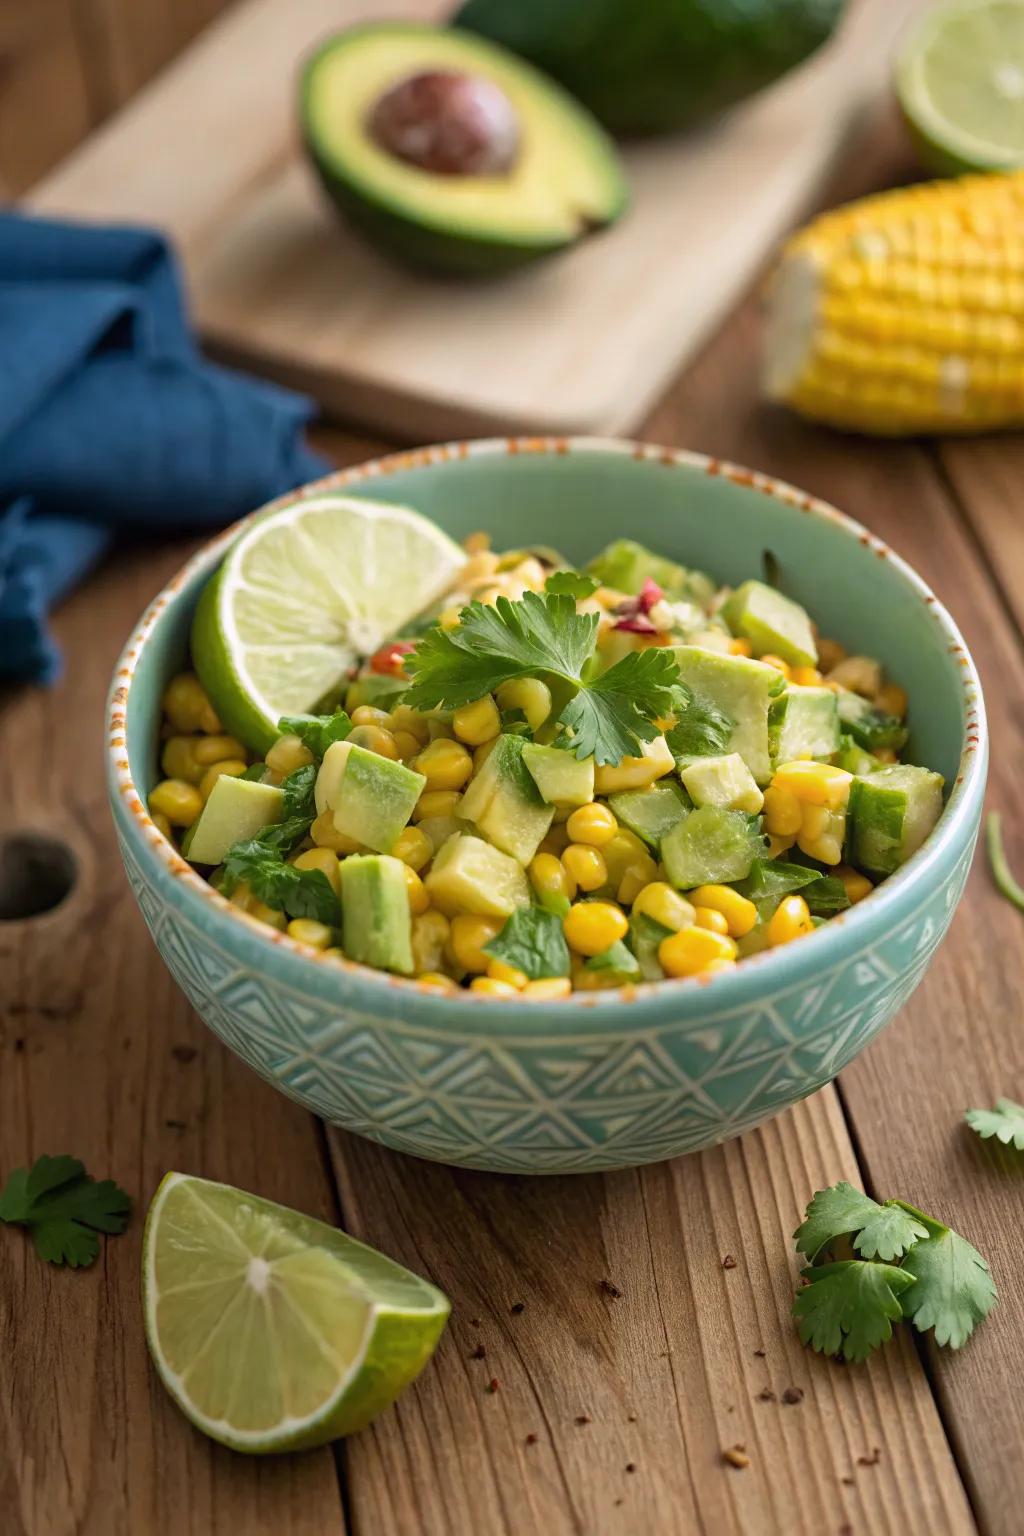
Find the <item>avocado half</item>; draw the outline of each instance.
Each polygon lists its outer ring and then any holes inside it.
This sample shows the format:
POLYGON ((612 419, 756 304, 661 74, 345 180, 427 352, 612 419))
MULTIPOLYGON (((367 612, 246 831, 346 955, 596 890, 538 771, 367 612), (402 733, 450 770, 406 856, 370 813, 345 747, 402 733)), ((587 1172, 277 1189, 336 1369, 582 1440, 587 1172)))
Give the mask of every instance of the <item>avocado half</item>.
POLYGON ((455 30, 397 22, 356 26, 330 38, 308 59, 301 77, 301 118, 305 144, 327 192, 348 220, 379 246, 406 261, 436 270, 461 275, 494 275, 569 247, 584 235, 616 220, 627 205, 625 181, 615 148, 593 117, 558 86, 521 59, 479 37, 455 30), (413 83, 412 101, 433 100, 430 83, 467 83, 496 106, 514 141, 486 170, 429 169, 404 157, 380 138, 381 104, 413 83), (415 84, 426 80, 427 89, 416 94, 415 84))
POLYGON ((454 17, 455 24, 493 40, 529 59, 572 91, 612 133, 627 136, 667 132, 700 122, 758 91, 807 58, 831 35, 841 14, 844 0, 466 0, 454 17))

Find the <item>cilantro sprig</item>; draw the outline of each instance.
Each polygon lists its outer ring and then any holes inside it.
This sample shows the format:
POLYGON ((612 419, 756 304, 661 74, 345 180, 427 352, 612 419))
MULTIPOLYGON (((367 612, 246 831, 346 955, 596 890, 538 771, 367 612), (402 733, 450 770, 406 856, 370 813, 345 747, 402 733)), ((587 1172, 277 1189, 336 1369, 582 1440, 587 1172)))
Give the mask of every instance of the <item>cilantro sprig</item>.
POLYGON ((81 1161, 68 1155, 40 1156, 30 1168, 13 1169, 0 1196, 0 1221, 26 1227, 38 1255, 50 1263, 75 1267, 92 1265, 99 1253, 99 1233, 118 1235, 126 1229, 131 1209, 131 1198, 111 1180, 97 1181, 87 1174, 81 1161))
POLYGON ((674 657, 664 647, 632 652, 599 676, 584 680, 584 669, 595 647, 599 616, 577 612, 575 597, 565 590, 541 593, 528 592, 516 601, 500 596, 493 606, 475 601, 461 611, 459 625, 446 629, 436 626, 423 635, 405 663, 413 680, 404 700, 415 709, 456 708, 479 698, 514 678, 535 674, 551 680, 562 697, 569 695, 557 718, 568 734, 559 741, 581 759, 593 756, 598 764, 619 763, 624 756, 637 755, 643 744, 660 734, 654 720, 672 711, 679 671, 674 657))
POLYGON ((965 1114, 966 1123, 983 1139, 995 1138, 1004 1144, 1024 1153, 1024 1106, 1008 1098, 1002 1097, 997 1100, 994 1110, 970 1109, 965 1114))
POLYGON ((568 976, 570 972, 570 953, 564 935, 561 917, 541 906, 518 907, 507 920, 500 932, 484 947, 484 952, 520 970, 530 979, 568 976))
POLYGON ((937 1344, 959 1349, 996 1302, 996 1291, 984 1257, 958 1233, 900 1199, 877 1202, 844 1181, 816 1193, 794 1235, 797 1251, 810 1261, 801 1273, 804 1285, 795 1298, 793 1309, 802 1341, 818 1351, 858 1362, 891 1337, 893 1322, 905 1317, 921 1332, 933 1331, 937 1344))

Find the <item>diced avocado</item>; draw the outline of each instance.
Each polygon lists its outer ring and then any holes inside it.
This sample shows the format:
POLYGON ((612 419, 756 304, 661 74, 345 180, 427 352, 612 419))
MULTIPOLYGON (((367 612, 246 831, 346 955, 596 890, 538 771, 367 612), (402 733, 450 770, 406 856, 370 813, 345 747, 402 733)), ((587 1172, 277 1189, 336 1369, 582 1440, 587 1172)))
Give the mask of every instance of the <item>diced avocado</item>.
POLYGON ((398 20, 356 25, 326 40, 309 58, 302 76, 300 108, 305 145, 327 192, 344 216, 376 245, 405 261, 456 275, 494 275, 559 250, 618 218, 628 201, 624 178, 614 145, 589 113, 569 94, 516 55, 468 32, 398 20))
POLYGON ((641 755, 637 757, 625 757, 617 764, 602 764, 595 768, 595 790, 600 795, 607 795, 624 789, 642 787, 646 784, 650 784, 674 770, 676 761, 664 736, 659 735, 653 739, 641 743, 641 755))
POLYGON ((709 700, 734 723, 726 750, 740 754, 758 785, 768 783, 772 772, 769 738, 769 714, 773 698, 785 688, 784 678, 777 669, 746 657, 715 653, 696 646, 676 646, 672 648, 680 669, 681 680, 698 696, 709 700))
POLYGON ((942 811, 943 777, 927 768, 910 765, 890 765, 880 769, 868 776, 855 778, 851 787, 848 809, 848 853, 851 862, 868 874, 884 876, 891 873, 907 861, 922 844, 936 823, 942 811))
POLYGON ((722 614, 734 634, 749 639, 755 656, 770 653, 795 666, 816 666, 817 650, 809 617, 802 607, 772 587, 754 579, 742 584, 729 598, 723 607, 722 614))
POLYGON ((883 762, 860 746, 851 735, 844 732, 840 736, 840 746, 834 758, 835 765, 857 776, 863 776, 873 773, 883 766, 883 762))
POLYGON ((870 701, 851 691, 844 689, 837 694, 838 715, 842 729, 867 751, 874 752, 882 748, 891 748, 898 751, 905 745, 909 732, 897 717, 885 714, 874 708, 870 701))
POLYGON ((471 822, 483 837, 524 866, 530 862, 550 827, 554 816, 554 807, 545 803, 533 778, 524 763, 524 739, 516 735, 501 734, 456 808, 461 822, 471 822))
POLYGON ((424 882, 433 904, 445 913, 467 912, 506 918, 517 907, 530 904, 530 890, 524 870, 516 860, 480 838, 464 833, 451 837, 438 851, 424 882))
POLYGON ((747 876, 755 859, 763 855, 765 847, 757 819, 741 813, 708 805, 694 810, 673 828, 662 841, 661 857, 670 882, 681 890, 689 890, 702 884, 738 881, 747 876))
POLYGON ((785 896, 804 889, 822 879, 820 871, 810 866, 786 860, 758 858, 752 864, 748 875, 737 883, 737 890, 756 905, 762 922, 767 922, 785 896))
POLYGON ((624 791, 609 796, 608 804, 619 822, 639 837, 655 852, 659 851, 662 837, 693 807, 689 797, 675 782, 663 780, 645 789, 624 791))
POLYGON ((424 776, 394 761, 345 740, 331 744, 324 756, 315 784, 315 802, 318 814, 328 809, 333 811, 336 831, 380 853, 388 853, 409 820, 420 794, 427 782, 424 776))
POLYGON ((182 845, 183 855, 194 863, 216 865, 222 862, 234 842, 253 837, 266 826, 280 822, 284 813, 284 792, 278 787, 222 773, 216 780, 200 816, 188 831, 182 845))
POLYGON ((462 831, 464 826, 453 816, 439 816, 421 819, 417 824, 418 828, 429 840, 435 853, 452 836, 462 831))
POLYGON ((707 604, 716 591, 714 582, 704 573, 686 568, 651 551, 633 540, 619 539, 611 543, 587 565, 586 570, 605 586, 629 595, 639 595, 646 580, 653 580, 668 598, 693 601, 701 605, 707 604))
POLYGON ((765 799, 742 757, 736 752, 721 756, 692 758, 680 767, 680 777, 695 806, 711 805, 752 814, 760 813, 765 799))
POLYGON ((400 860, 387 855, 348 855, 340 864, 344 951, 349 958, 360 963, 405 975, 412 975, 411 914, 404 866, 400 860))
POLYGON ((566 807, 579 807, 590 803, 594 797, 594 758, 578 759, 570 752, 560 748, 540 745, 529 741, 524 743, 521 756, 544 801, 553 806, 566 807))
POLYGON ((636 957, 623 941, 617 940, 608 949, 586 960, 585 970, 602 973, 606 976, 620 978, 624 981, 640 978, 640 966, 636 957))
POLYGON ((368 672, 356 678, 348 687, 345 693, 345 709, 350 714, 356 708, 364 705, 381 708, 385 708, 396 701, 396 696, 406 691, 410 686, 408 678, 368 672))
POLYGON ((661 980, 665 975, 658 957, 659 944, 673 931, 644 914, 634 913, 630 919, 629 942, 638 962, 641 979, 648 982, 661 980))
POLYGON ((770 746, 774 763, 793 761, 803 758, 828 759, 840 749, 837 695, 830 689, 814 686, 804 686, 790 683, 773 704, 769 720, 770 746))

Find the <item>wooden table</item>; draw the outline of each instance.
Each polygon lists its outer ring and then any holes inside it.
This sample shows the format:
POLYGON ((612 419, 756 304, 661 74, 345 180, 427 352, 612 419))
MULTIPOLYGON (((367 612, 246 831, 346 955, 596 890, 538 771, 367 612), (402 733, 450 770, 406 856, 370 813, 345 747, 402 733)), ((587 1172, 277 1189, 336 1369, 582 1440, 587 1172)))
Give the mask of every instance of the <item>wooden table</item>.
MULTIPOLYGON (((948 940, 904 1014, 829 1089, 742 1139, 705 1154, 630 1173, 547 1180, 492 1177, 417 1163, 325 1127, 256 1078, 206 1031, 173 984, 149 941, 117 860, 101 775, 101 703, 114 658, 134 617, 191 548, 185 541, 121 554, 63 607, 56 621, 69 669, 59 688, 6 695, 0 737, 0 833, 31 828, 68 841, 80 864, 73 894, 50 914, 0 926, 0 1174, 42 1152, 71 1150, 133 1192, 140 1214, 89 1272, 49 1270, 15 1231, 0 1231, 0 1527, 5 1536, 264 1536, 674 1535, 847 1536, 1018 1536, 1024 1527, 1022 1431, 1024 1159, 974 1138, 961 1123, 964 1106, 1024 1093, 1022 916, 999 899, 980 860, 948 940), (432 1366, 393 1410, 348 1443, 302 1456, 249 1462, 202 1439, 173 1408, 148 1365, 137 1293, 142 1210, 168 1167, 225 1180, 330 1219, 437 1281, 453 1299, 453 1319, 432 1366), (918 1346, 908 1330, 864 1367, 842 1368, 800 1347, 789 1314, 796 1270, 789 1236, 810 1193, 842 1176, 882 1196, 899 1193, 948 1220, 986 1252, 1002 1295, 999 1308, 960 1355, 918 1346), (744 1444, 751 1464, 733 1469, 722 1449, 744 1444)), ((1024 826, 1015 814, 1024 750, 1024 531, 1019 514, 1024 442, 1012 437, 965 443, 868 443, 812 429, 756 403, 758 309, 753 295, 653 413, 645 435, 757 465, 838 503, 894 544, 949 603, 982 669, 993 732, 992 803, 1006 809, 1024 865, 1024 826)), ((906 174, 896 134, 883 124, 832 196, 853 195, 906 174)), ((343 464, 385 446, 332 430, 320 442, 343 464)))

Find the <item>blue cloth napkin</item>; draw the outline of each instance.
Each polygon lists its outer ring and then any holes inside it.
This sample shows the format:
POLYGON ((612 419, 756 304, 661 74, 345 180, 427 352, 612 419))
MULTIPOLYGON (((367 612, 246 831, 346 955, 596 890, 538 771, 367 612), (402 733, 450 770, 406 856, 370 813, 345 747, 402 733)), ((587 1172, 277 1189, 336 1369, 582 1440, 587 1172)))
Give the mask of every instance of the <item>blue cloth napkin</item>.
POLYGON ((48 612, 119 537, 218 527, 329 467, 304 445, 304 428, 314 409, 303 397, 211 364, 201 357, 191 336, 176 262, 164 238, 144 229, 91 227, 0 213, 0 676, 49 683, 59 675, 61 658, 47 627, 48 612))

